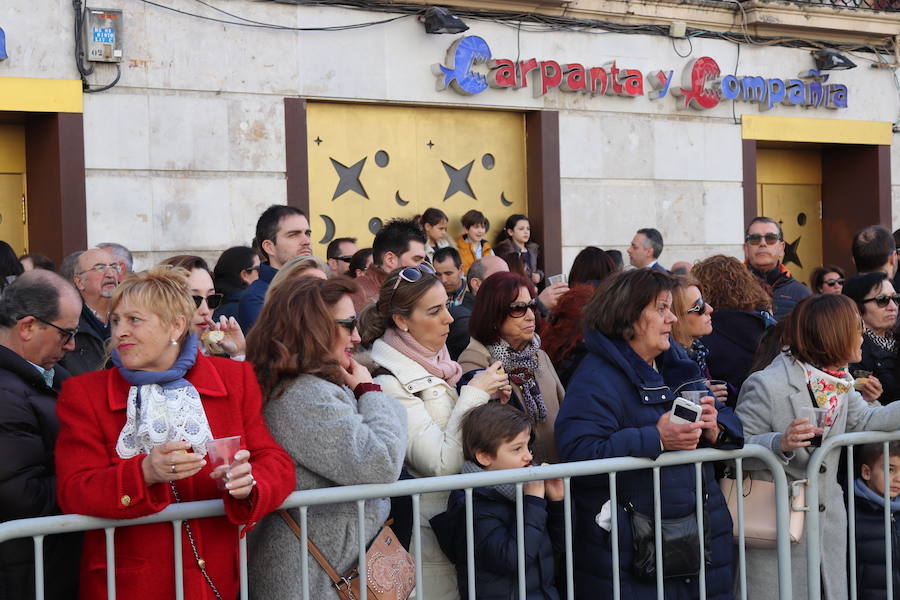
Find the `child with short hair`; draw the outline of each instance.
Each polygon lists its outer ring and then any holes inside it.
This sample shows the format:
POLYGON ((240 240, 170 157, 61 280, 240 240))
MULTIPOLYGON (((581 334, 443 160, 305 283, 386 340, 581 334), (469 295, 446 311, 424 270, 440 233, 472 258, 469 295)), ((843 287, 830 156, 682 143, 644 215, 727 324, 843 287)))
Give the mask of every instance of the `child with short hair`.
POLYGON ((456 240, 456 245, 461 257, 463 272, 467 273, 470 266, 477 260, 490 255, 494 255, 490 243, 484 238, 489 228, 489 220, 482 212, 473 209, 466 212, 461 219, 461 223, 465 232, 456 240))
MULTIPOLYGON (((476 595, 479 600, 518 598, 518 580, 515 483, 473 489, 475 583, 476 595)), ((531 600, 559 600, 560 596, 555 585, 554 551, 562 553, 564 537, 563 485, 560 479, 523 483, 523 511, 526 587, 526 599, 531 600)), ((527 415, 506 404, 492 402, 469 410, 462 419, 462 439, 465 462, 462 472, 467 473, 529 467, 532 459, 528 444, 533 440, 533 426, 527 415)), ((432 527, 444 552, 456 566, 458 586, 462 600, 468 600, 468 581, 466 549, 465 496, 463 490, 454 490, 448 502, 448 510, 431 519, 432 527)))
POLYGON ((856 529, 857 587, 859 600, 881 600, 886 598, 885 555, 884 490, 889 487, 891 518, 892 559, 891 572, 895 594, 900 588, 900 541, 894 515, 900 510, 900 443, 896 441, 889 444, 889 480, 885 482, 883 458, 883 443, 866 444, 859 448, 859 458, 861 466, 860 476, 854 483, 856 529))

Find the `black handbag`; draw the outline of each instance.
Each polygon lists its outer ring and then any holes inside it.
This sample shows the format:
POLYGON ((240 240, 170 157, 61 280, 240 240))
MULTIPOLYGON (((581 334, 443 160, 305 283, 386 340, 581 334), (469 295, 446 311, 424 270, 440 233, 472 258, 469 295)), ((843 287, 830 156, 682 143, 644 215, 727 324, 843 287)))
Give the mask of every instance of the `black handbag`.
MULTIPOLYGON (((661 524, 662 550, 664 570, 663 578, 681 578, 697 576, 700 570, 700 549, 699 532, 696 514, 692 513, 684 517, 674 518, 663 518, 661 524)), ((631 518, 632 540, 632 557, 631 572, 637 579, 648 581, 656 581, 656 551, 654 521, 653 517, 637 512, 631 502, 625 501, 622 505, 631 518)), ((704 546, 704 557, 706 566, 710 565, 711 551, 708 515, 706 497, 703 504, 704 546)))

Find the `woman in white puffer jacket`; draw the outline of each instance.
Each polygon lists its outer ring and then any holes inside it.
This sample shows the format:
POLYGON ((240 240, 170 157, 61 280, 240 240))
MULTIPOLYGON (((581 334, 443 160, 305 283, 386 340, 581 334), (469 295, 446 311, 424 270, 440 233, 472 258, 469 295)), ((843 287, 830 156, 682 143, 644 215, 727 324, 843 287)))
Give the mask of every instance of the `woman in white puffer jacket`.
MULTIPOLYGON (((479 373, 457 395, 456 384, 462 373, 458 364, 450 359, 445 344, 452 318, 447 310, 447 294, 428 263, 419 266, 402 268, 392 273, 382 285, 377 302, 366 307, 360 316, 360 331, 364 344, 372 345, 371 358, 385 371, 374 380, 387 393, 399 400, 406 409, 408 425, 407 470, 416 477, 442 476, 459 473, 463 463, 460 422, 466 411, 489 401, 492 396, 508 395, 510 391, 508 376, 498 371, 499 362, 479 373)), ((448 492, 424 494, 420 502, 422 585, 427 599, 454 600, 458 598, 455 568, 442 553, 428 521, 431 517, 445 510, 448 492)))

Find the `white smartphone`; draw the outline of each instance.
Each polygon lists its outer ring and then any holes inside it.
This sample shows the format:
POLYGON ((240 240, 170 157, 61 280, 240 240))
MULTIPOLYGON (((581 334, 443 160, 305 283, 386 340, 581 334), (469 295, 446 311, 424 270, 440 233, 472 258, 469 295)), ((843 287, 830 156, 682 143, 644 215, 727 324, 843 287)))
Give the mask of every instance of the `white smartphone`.
POLYGON ((672 411, 670 418, 670 422, 682 424, 698 422, 702 413, 702 408, 701 406, 681 397, 677 397, 673 402, 672 411))

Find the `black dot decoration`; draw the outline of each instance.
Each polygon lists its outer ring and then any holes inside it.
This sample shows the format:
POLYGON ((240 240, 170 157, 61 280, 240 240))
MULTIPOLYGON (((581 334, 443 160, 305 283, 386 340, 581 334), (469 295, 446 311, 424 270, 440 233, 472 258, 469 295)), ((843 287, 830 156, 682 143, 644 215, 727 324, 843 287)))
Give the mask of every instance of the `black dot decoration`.
POLYGON ((374 217, 368 221, 368 229, 373 235, 378 233, 381 229, 383 225, 382 220, 376 217, 374 217))
POLYGON ((383 150, 379 150, 375 155, 375 162, 377 166, 381 168, 385 168, 389 164, 390 158, 387 152, 383 150))
POLYGON ((482 166, 487 170, 491 170, 495 165, 495 157, 491 154, 488 153, 483 155, 482 160, 482 166))

